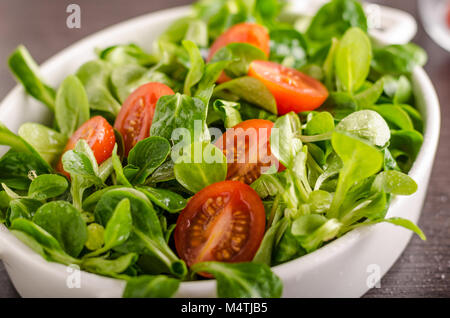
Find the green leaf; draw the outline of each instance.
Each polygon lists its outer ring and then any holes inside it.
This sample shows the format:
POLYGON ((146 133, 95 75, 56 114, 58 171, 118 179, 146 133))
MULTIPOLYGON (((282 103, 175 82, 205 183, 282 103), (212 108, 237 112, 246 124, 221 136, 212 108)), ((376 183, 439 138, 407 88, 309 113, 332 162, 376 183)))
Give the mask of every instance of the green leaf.
POLYGON ((384 85, 384 78, 382 78, 376 82, 372 85, 372 84, 366 89, 358 93, 354 96, 356 102, 360 108, 364 108, 369 107, 375 104, 383 93, 384 85))
POLYGON ((171 149, 170 145, 167 139, 155 136, 153 136, 138 142, 131 150, 128 157, 128 163, 137 167, 140 169, 134 178, 132 183, 139 184, 144 182, 148 176, 154 172, 167 158, 171 149))
POLYGON ((412 130, 414 129, 413 124, 407 112, 397 105, 385 104, 376 105, 370 108, 378 113, 385 119, 392 129, 397 129, 412 130))
POLYGON ((265 110, 247 103, 245 102, 240 102, 240 112, 241 116, 244 121, 250 119, 265 119, 274 122, 278 119, 277 115, 270 113, 265 110))
POLYGON ((329 40, 334 37, 340 38, 350 27, 357 27, 366 32, 367 30, 367 22, 365 14, 361 5, 358 1, 352 0, 334 0, 322 6, 316 14, 311 22, 306 34, 311 39, 317 41, 324 41, 329 40))
POLYGON ((195 264, 190 268, 195 272, 206 272, 214 275, 217 281, 217 295, 221 298, 276 298, 281 297, 282 291, 282 281, 271 271, 270 267, 265 264, 255 263, 233 263, 204 262, 195 264))
POLYGON ((10 146, 14 151, 21 152, 32 155, 38 161, 41 166, 47 167, 50 171, 51 169, 49 165, 39 154, 34 148, 21 137, 16 135, 7 128, 4 124, 0 122, 0 145, 10 146))
POLYGON ((105 226, 111 218, 118 204, 124 199, 128 199, 130 203, 133 227, 132 233, 125 243, 114 249, 123 253, 137 253, 141 255, 147 255, 151 257, 154 264, 160 264, 161 271, 172 274, 178 277, 184 277, 187 272, 186 264, 177 257, 167 244, 163 235, 160 222, 150 202, 144 194, 139 191, 129 188, 121 188, 117 189, 113 189, 105 193, 97 204, 95 210, 96 221, 105 226))
POLYGON ((101 257, 95 258, 86 258, 82 260, 81 267, 82 269, 93 273, 115 277, 119 274, 124 272, 137 261, 138 255, 134 253, 128 253, 130 254, 123 255, 115 259, 105 259, 101 257))
POLYGON ((142 48, 135 44, 127 44, 125 45, 117 45, 109 47, 99 52, 99 58, 106 61, 114 66, 117 66, 135 64, 145 66, 151 65, 156 63, 157 61, 156 57, 145 52, 142 48))
POLYGON ((116 144, 113 150, 112 157, 112 162, 118 184, 124 185, 127 186, 132 187, 131 183, 128 180, 124 174, 122 163, 118 155, 117 154, 117 144, 116 144))
POLYGON ((19 198, 15 199, 11 198, 12 199, 9 204, 9 207, 7 213, 7 221, 11 224, 15 219, 22 218, 26 219, 31 220, 33 216, 37 210, 42 204, 42 202, 33 199, 23 198, 19 198))
POLYGON ((378 174, 374 182, 374 187, 387 193, 399 195, 411 195, 416 192, 418 187, 416 183, 412 178, 407 175, 403 173, 398 171, 391 170, 389 171, 384 171, 378 174))
POLYGON ((328 51, 328 53, 322 66, 324 75, 324 82, 326 86, 329 91, 333 91, 336 89, 335 72, 335 60, 336 52, 339 46, 339 40, 335 38, 332 38, 331 43, 331 45, 328 51))
POLYGON ((53 174, 45 174, 37 177, 31 182, 28 192, 28 197, 38 200, 45 200, 56 197, 62 194, 66 191, 68 187, 68 183, 65 177, 53 174))
POLYGON ((127 240, 131 233, 132 229, 132 218, 130 210, 130 201, 127 199, 123 199, 116 207, 114 212, 108 222, 105 229, 104 236, 105 246, 109 249, 116 247, 123 243, 127 240))
POLYGON ((63 166, 65 171, 69 173, 72 176, 80 176, 91 181, 94 183, 101 183, 101 181, 97 175, 98 167, 97 168, 97 172, 90 159, 86 154, 72 150, 65 152, 62 158, 63 166))
POLYGON ((55 93, 54 89, 44 83, 40 78, 38 74, 39 71, 36 63, 31 56, 28 51, 24 46, 20 45, 11 55, 8 60, 9 67, 17 79, 21 82, 28 94, 29 94, 46 105, 50 110, 55 111, 55 93))
POLYGON ((138 277, 129 279, 123 294, 123 298, 166 298, 171 297, 175 294, 179 287, 180 281, 176 279, 161 275, 155 276, 142 275, 138 277))
POLYGON ((376 112, 371 110, 362 110, 353 113, 344 118, 336 127, 336 131, 344 132, 346 133, 365 140, 374 145, 382 147, 386 145, 390 138, 390 131, 388 126, 384 119, 376 112))
POLYGON ((86 225, 79 211, 69 203, 65 201, 54 201, 43 205, 39 208, 33 218, 33 222, 34 222, 55 237, 65 252, 73 257, 77 257, 80 253, 87 240, 87 230, 86 225))
MULTIPOLYGON (((272 260, 272 254, 275 246, 277 235, 280 229, 283 224, 284 223, 280 221, 270 227, 266 232, 258 250, 254 257, 252 261, 258 263, 262 263, 266 264, 270 267, 272 260)), ((282 210, 281 209, 277 209, 277 212, 282 210)))
POLYGON ((81 81, 75 75, 69 75, 63 82, 57 92, 55 107, 55 119, 61 133, 70 138, 74 132, 84 123, 90 118, 89 103, 88 97, 81 81))
POLYGON ((183 149, 183 154, 174 159, 175 163, 174 170, 175 176, 178 182, 191 192, 196 193, 207 186, 217 182, 224 181, 227 175, 227 166, 226 159, 222 151, 210 143, 200 142, 196 142, 183 149))
POLYGON ((44 259, 49 260, 47 256, 43 247, 31 236, 21 231, 14 230, 10 230, 11 233, 22 242, 30 248, 36 253, 42 256, 44 259))
MULTIPOLYGON (((244 77, 238 78, 224 83, 217 86, 214 90, 214 95, 220 97, 224 93, 230 94, 238 99, 242 99, 274 114, 277 114, 277 107, 276 102, 272 94, 262 82, 255 78, 246 76, 244 77)), ((227 100, 227 97, 223 98, 227 100)))
POLYGON ((427 60, 427 54, 422 48, 412 43, 401 45, 391 45, 378 49, 374 49, 374 58, 371 66, 378 72, 382 74, 390 74, 397 75, 404 74, 406 75, 411 74, 415 66, 424 66, 427 60))
POLYGON ((343 90, 351 93, 357 91, 365 81, 369 73, 372 56, 372 50, 370 40, 366 34, 360 28, 350 28, 344 35, 340 42, 336 52, 335 63, 335 69, 338 85, 343 90))
POLYGON ((331 92, 328 98, 325 102, 320 109, 330 112, 337 121, 341 120, 355 111, 359 110, 358 104, 355 99, 351 94, 344 92, 331 92))
POLYGON ((406 219, 395 217, 396 218, 392 218, 381 220, 381 222, 385 222, 393 224, 399 226, 401 226, 412 231, 418 235, 421 239, 425 241, 426 240, 426 236, 425 235, 419 227, 410 221, 406 219))
MULTIPOLYGON (((104 181, 102 180, 97 162, 92 150, 84 139, 80 139, 77 143, 74 150, 67 151, 62 157, 63 169, 71 175, 71 193, 74 206, 78 209, 81 209, 83 194, 85 190, 93 185, 103 185, 104 181)), ((112 170, 112 164, 111 162, 110 170, 112 170)))
POLYGON ((332 115, 328 112, 321 112, 317 113, 311 113, 308 115, 308 119, 305 130, 305 134, 311 136, 324 134, 333 131, 335 127, 334 123, 334 119, 332 115))
POLYGON ((95 60, 83 64, 78 70, 76 74, 84 86, 88 97, 89 103, 91 109, 111 113, 116 117, 121 107, 121 106, 118 102, 112 95, 109 89, 111 70, 110 66, 106 62, 99 60, 95 60))
POLYGON ((312 213, 325 213, 330 207, 333 197, 331 193, 326 191, 320 190, 315 190, 310 193, 308 200, 310 211, 312 213))
POLYGON ((252 61, 257 60, 267 60, 267 55, 262 50, 255 46, 251 44, 245 43, 231 43, 216 52, 212 60, 214 62, 231 59, 232 61, 225 69, 225 73, 229 76, 233 78, 245 76, 248 74, 249 66, 252 61))
POLYGON ((275 196, 280 193, 284 192, 284 187, 280 180, 278 179, 276 175, 272 174, 263 174, 251 184, 251 187, 257 192, 259 196, 263 199, 269 196, 275 196))
MULTIPOLYGON (((36 249, 36 243, 40 244, 46 255, 52 260, 68 265, 74 264, 78 264, 80 262, 78 260, 70 256, 64 252, 56 239, 50 234, 42 228, 36 224, 29 220, 22 218, 17 218, 11 225, 10 229, 14 231, 13 233, 17 233, 19 231, 25 234, 28 239, 24 243, 33 243, 32 249, 36 249)), ((20 240, 24 238, 23 235, 19 235, 20 240)))
POLYGON ((293 29, 276 29, 270 31, 270 60, 281 64, 287 67, 298 69, 306 64, 307 60, 307 44, 302 34, 293 29))
POLYGON ((381 219, 375 220, 368 222, 359 223, 352 227, 353 228, 364 226, 372 225, 385 222, 388 223, 403 227, 412 231, 418 235, 421 239, 425 241, 426 237, 422 230, 419 227, 409 220, 403 218, 397 217, 392 217, 394 218, 385 219, 381 219))
POLYGON ((415 130, 417 130, 419 132, 423 132, 423 121, 422 116, 419 111, 415 108, 409 105, 406 105, 402 104, 397 106, 401 107, 406 113, 407 113, 411 120, 413 124, 415 130))
POLYGON ((291 112, 277 119, 272 129, 270 143, 272 152, 279 161, 286 167, 292 167, 294 163, 294 159, 297 154, 302 148, 302 141, 297 137, 301 130, 301 125, 299 117, 295 113, 291 112))
POLYGON ((277 234, 277 241, 276 247, 272 256, 272 264, 277 265, 283 263, 302 256, 306 254, 306 252, 299 243, 297 239, 291 232, 291 224, 289 220, 284 219, 285 221, 277 234))
POLYGON ((150 82, 157 82, 162 83, 174 89, 178 88, 176 83, 164 73, 152 69, 148 70, 147 68, 133 64, 127 64, 116 67, 112 70, 111 77, 111 84, 114 94, 122 104, 123 104, 130 94, 143 85, 150 82))
POLYGON ((25 123, 19 128, 18 135, 22 138, 34 148, 40 155, 43 159, 51 165, 54 165, 61 155, 67 142, 67 137, 60 133, 43 125, 35 123, 25 123))
POLYGON ((224 123, 225 128, 229 128, 233 127, 243 121, 239 112, 240 104, 235 102, 231 102, 223 100, 216 100, 213 105, 213 109, 219 114, 222 119, 224 123))
POLYGON ((29 153, 19 152, 10 149, 0 160, 0 182, 7 184, 9 187, 20 190, 27 190, 31 182, 28 176, 31 171, 32 171, 38 175, 48 173, 51 171, 47 164, 40 156, 29 153))
POLYGON ((175 138, 186 137, 188 140, 183 139, 182 144, 186 145, 194 141, 209 140, 209 133, 206 126, 207 106, 199 99, 190 97, 186 95, 176 94, 174 95, 163 96, 158 100, 150 132, 150 136, 159 136, 171 140, 175 138), (174 137, 172 134, 176 128, 181 128, 174 137))
POLYGON ((411 99, 413 95, 411 82, 410 81, 407 77, 402 75, 403 76, 400 76, 398 80, 396 90, 393 99, 394 104, 397 104, 408 103, 411 99))
POLYGON ((168 181, 173 180, 175 179, 174 170, 174 162, 171 160, 167 160, 166 162, 162 164, 159 168, 157 168, 149 179, 147 179, 147 184, 153 185, 160 182, 168 181))
POLYGON ((222 72, 231 62, 231 60, 224 60, 213 63, 206 64, 204 73, 202 78, 198 84, 195 93, 194 97, 198 98, 206 105, 208 105, 214 90, 215 84, 217 80, 222 72))
POLYGON ((207 47, 208 45, 208 31, 207 26, 203 21, 196 19, 192 20, 188 23, 188 25, 187 30, 184 38, 185 40, 193 42, 195 44, 200 47, 207 47))
POLYGON ((389 149, 394 157, 397 161, 403 171, 409 171, 417 156, 420 150, 424 140, 423 135, 416 131, 412 130, 399 130, 392 132, 390 144, 389 149))
POLYGON ((339 216, 339 209, 344 199, 347 192, 353 184, 371 176, 378 172, 381 168, 383 163, 383 155, 379 150, 358 139, 339 132, 334 132, 332 139, 332 146, 343 162, 343 167, 340 172, 336 191, 330 209, 327 213, 327 218, 334 218, 339 216))
POLYGON ((302 215, 292 223, 292 233, 297 239, 302 247, 309 253, 317 249, 325 242, 335 238, 341 228, 342 224, 336 219, 330 219, 318 214, 302 215))
POLYGON ((204 65, 204 61, 198 48, 192 41, 188 41, 184 40, 182 44, 189 54, 190 62, 190 66, 189 71, 186 77, 184 85, 184 94, 191 96, 191 88, 199 82, 203 76, 205 66, 204 65))
POLYGON ((176 193, 169 190, 149 187, 139 187, 138 190, 142 191, 152 202, 161 208, 171 213, 176 213, 182 210, 186 207, 187 201, 180 195, 176 193))

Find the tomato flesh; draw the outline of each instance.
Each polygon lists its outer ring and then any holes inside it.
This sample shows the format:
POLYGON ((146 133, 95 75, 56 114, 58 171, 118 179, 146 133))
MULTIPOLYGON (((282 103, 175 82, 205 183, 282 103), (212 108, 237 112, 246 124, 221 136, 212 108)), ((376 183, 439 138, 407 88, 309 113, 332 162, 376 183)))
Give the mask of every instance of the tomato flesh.
POLYGON ((223 181, 211 185, 198 192, 189 202, 178 218, 174 234, 176 249, 180 257, 190 266, 196 263, 206 261, 237 262, 251 261, 258 249, 265 232, 265 213, 263 204, 257 193, 249 186, 237 181, 223 181))
POLYGON ((114 126, 121 134, 124 141, 125 155, 128 155, 129 151, 135 146, 137 142, 150 136, 150 129, 157 102, 161 96, 175 94, 171 88, 164 84, 156 82, 152 82, 143 85, 136 89, 125 101, 116 119, 114 126))
POLYGON ((277 63, 266 61, 254 61, 250 63, 249 76, 256 78, 263 82, 268 89, 272 92, 277 103, 278 114, 283 115, 291 111, 297 112, 310 111, 315 109, 322 105, 328 96, 328 92, 325 86, 317 80, 294 69, 283 66, 277 63))
POLYGON ((274 165, 281 172, 284 168, 271 152, 270 145, 270 140, 271 130, 274 124, 270 121, 261 119, 252 119, 240 123, 227 131, 219 138, 215 144, 218 148, 222 150, 227 159, 227 180, 235 180, 250 184, 260 177, 263 172, 274 165))
MULTIPOLYGON (((107 159, 111 157, 116 141, 113 128, 106 119, 100 116, 93 117, 78 128, 76 132, 70 138, 63 152, 63 154, 68 151, 74 149, 77 143, 81 139, 85 139, 92 150, 98 164, 102 163, 107 159)), ((68 176, 68 174, 64 171, 61 158, 57 165, 56 170, 68 176)))

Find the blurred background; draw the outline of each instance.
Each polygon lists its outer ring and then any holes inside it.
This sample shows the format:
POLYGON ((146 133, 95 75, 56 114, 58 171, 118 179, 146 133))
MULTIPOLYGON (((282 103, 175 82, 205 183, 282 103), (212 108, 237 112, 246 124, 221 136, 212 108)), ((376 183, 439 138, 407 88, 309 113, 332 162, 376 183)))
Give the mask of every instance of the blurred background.
MULTIPOLYGON (((419 224, 429 238, 425 243, 414 235, 407 248, 397 262, 384 277, 381 282, 381 287, 370 290, 364 297, 450 297, 450 129, 450 53, 445 50, 450 50, 450 0, 371 0, 363 2, 385 5, 403 10, 409 13, 416 19, 418 28, 413 40, 427 51, 429 59, 425 68, 436 88, 441 104, 442 119, 441 138, 424 208, 419 224)), ((10 53, 20 44, 24 44, 30 51, 37 62, 41 63, 61 50, 88 35, 114 24, 136 16, 171 7, 190 4, 195 1, 184 0, 4 0, 0 0, 0 101, 14 87, 15 82, 8 69, 6 61, 10 53), (71 2, 81 6, 81 29, 66 28, 66 8, 71 2)), ((0 260, 0 297, 19 297, 12 285, 0 260)), ((294 0, 296 5, 311 9, 322 0, 294 0)), ((406 27, 395 35, 401 39, 407 36, 410 29, 406 27)), ((382 32, 387 26, 382 24, 378 26, 376 18, 373 22, 382 32)))

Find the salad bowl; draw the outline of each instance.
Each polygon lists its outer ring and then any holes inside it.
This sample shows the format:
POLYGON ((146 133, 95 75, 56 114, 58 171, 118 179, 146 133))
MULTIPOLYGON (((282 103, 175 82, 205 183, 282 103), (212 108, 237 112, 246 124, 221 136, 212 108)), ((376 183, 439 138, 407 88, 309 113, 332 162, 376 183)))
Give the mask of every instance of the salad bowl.
MULTIPOLYGON (((396 261, 410 240, 412 232, 389 224, 379 224, 353 230, 314 252, 273 268, 274 273, 280 277, 284 284, 283 297, 360 297, 370 288, 377 287, 380 279, 396 261)), ((16 238, 4 225, 0 224, 0 256, 13 283, 20 295, 24 297, 120 297, 125 287, 124 281, 100 276, 55 263, 48 262, 16 238)), ((109 28, 86 38, 61 52, 42 65, 41 73, 50 85, 57 85, 69 74, 74 73, 81 64, 95 57, 94 52, 95 47, 106 47, 120 43, 135 43, 150 51, 152 41, 168 27, 171 22, 187 14, 189 7, 179 7, 139 17, 109 28)), ((388 212, 389 217, 402 217, 417 223, 419 218, 425 197, 439 137, 440 121, 439 104, 436 93, 430 80, 422 68, 416 67, 412 75, 413 89, 419 110, 424 117, 424 144, 409 174, 418 183, 418 190, 414 195, 407 197, 396 197, 392 202, 388 212)), ((15 133, 24 122, 35 122, 48 123, 51 115, 46 108, 26 95, 23 87, 16 87, 4 100, 0 106, 0 121, 15 133)), ((182 283, 175 297, 216 297, 216 282, 213 280, 182 283)), ((0 155, 5 152, 7 148, 0 148, 0 155)))

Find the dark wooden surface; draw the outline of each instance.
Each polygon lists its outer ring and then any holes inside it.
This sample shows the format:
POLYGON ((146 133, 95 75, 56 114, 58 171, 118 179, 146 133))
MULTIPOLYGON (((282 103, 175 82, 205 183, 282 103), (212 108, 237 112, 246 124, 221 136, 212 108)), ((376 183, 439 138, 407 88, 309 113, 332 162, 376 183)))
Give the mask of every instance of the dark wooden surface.
MULTIPOLYGON (((414 41, 426 49, 429 55, 429 62, 425 68, 432 80, 437 90, 441 104, 442 114, 441 140, 434 167, 427 197, 419 224, 427 235, 429 241, 423 242, 415 236, 397 262, 381 281, 381 288, 370 290, 364 297, 450 297, 450 123, 450 54, 439 47, 427 36, 419 22, 419 31, 414 41)), ((0 0, 0 99, 2 99, 15 84, 6 66, 6 58, 19 43, 25 44, 39 63, 44 61, 62 49, 89 34, 126 19, 146 13, 193 2, 188 0, 32 0, 0 0), (79 30, 67 28, 65 22, 67 15, 65 11, 69 3, 78 3, 82 8, 82 26, 79 30)), ((0 261, 0 297, 18 297, 18 296, 0 261)), ((389 5, 410 12, 417 18, 416 0, 374 0, 373 2, 389 5)))

